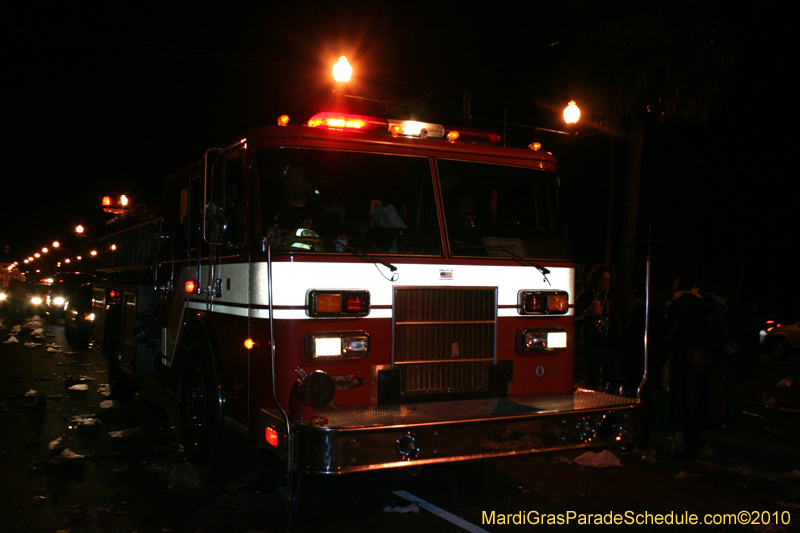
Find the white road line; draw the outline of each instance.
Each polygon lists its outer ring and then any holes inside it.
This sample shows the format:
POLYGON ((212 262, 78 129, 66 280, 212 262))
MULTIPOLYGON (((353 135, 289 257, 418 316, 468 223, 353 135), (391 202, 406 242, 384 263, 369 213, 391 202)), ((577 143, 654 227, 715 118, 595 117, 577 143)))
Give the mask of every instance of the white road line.
POLYGON ((473 533, 489 533, 489 532, 465 520, 442 509, 405 491, 393 491, 394 494, 411 502, 417 503, 418 506, 448 521, 466 531, 473 533))

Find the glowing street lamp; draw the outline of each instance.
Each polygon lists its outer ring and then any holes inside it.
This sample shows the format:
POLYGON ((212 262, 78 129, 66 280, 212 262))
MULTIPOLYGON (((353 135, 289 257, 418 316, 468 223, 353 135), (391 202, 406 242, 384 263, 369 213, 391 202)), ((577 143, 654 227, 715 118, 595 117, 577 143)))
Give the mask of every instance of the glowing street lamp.
POLYGON ((41 253, 48 253, 48 251, 49 251, 47 247, 43 247, 41 251, 43 252, 41 253))
POLYGON ((580 110, 577 105, 575 101, 570 101, 565 109, 563 113, 564 119, 567 124, 573 124, 577 123, 580 117, 580 110))
POLYGON ((85 230, 85 228, 81 225, 77 225, 75 228, 75 232, 79 234, 82 234, 85 230))
POLYGON ((52 243, 52 247, 54 248, 58 248, 60 247, 60 243, 59 241, 55 241, 52 243))
POLYGON ((335 81, 345 83, 349 82, 351 78, 352 74, 352 67, 348 62, 346 56, 341 56, 336 63, 333 68, 333 76, 335 81))

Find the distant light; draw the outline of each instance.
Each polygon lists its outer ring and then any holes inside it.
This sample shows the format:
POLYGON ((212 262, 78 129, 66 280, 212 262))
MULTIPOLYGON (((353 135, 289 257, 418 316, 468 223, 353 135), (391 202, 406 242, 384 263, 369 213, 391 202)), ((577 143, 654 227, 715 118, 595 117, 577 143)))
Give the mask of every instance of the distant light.
POLYGON ((338 82, 342 82, 346 83, 350 81, 352 74, 352 68, 349 64, 345 56, 341 56, 336 63, 333 68, 333 72, 334 80, 338 82))
POLYGON ((128 205, 129 201, 129 200, 126 195, 121 195, 119 201, 120 205, 124 207, 128 205))
POLYGON ((244 345, 246 349, 250 350, 255 346, 255 342, 250 338, 249 338, 244 341, 244 345))
POLYGON ((96 250, 92 250, 90 253, 90 255, 94 257, 95 256, 96 256, 98 252, 96 250))
POLYGON ((54 248, 58 248, 60 247, 60 243, 58 241, 54 241, 52 244, 53 249, 54 248))
POLYGON ((111 250, 114 251, 118 248, 117 247, 116 244, 112 244, 110 247, 111 250))
POLYGON ((113 199, 109 196, 104 196, 102 200, 102 206, 106 207, 114 205, 113 204, 113 199))
POLYGON ((40 255, 38 252, 34 254, 34 257, 37 258, 41 257, 41 253, 40 255))
POLYGON ((41 251, 43 252, 41 253, 48 253, 48 251, 49 251, 47 247, 43 247, 41 251))
POLYGON ((85 230, 85 229, 82 225, 78 225, 75 229, 75 232, 79 234, 83 233, 85 230))
POLYGON ((564 110, 564 119, 566 123, 571 124, 577 123, 580 117, 580 110, 577 105, 575 101, 570 101, 567 106, 564 110))

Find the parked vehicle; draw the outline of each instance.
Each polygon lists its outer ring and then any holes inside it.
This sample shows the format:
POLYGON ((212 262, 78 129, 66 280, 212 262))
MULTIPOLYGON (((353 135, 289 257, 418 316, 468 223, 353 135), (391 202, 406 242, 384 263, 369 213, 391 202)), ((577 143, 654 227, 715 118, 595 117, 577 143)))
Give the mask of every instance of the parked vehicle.
POLYGON ((70 295, 69 300, 65 302, 64 307, 65 333, 67 340, 72 344, 79 346, 85 346, 91 339, 93 330, 94 314, 92 308, 93 283, 87 283, 82 285, 70 295))
POLYGON ((53 277, 53 281, 47 294, 45 312, 50 323, 55 324, 59 318, 64 318, 64 305, 79 288, 83 284, 91 282, 95 280, 94 274, 73 272, 71 273, 58 273, 53 277))
POLYGON ((776 324, 767 331, 765 342, 766 346, 773 358, 780 359, 786 358, 794 351, 800 350, 800 321, 789 325, 776 324))

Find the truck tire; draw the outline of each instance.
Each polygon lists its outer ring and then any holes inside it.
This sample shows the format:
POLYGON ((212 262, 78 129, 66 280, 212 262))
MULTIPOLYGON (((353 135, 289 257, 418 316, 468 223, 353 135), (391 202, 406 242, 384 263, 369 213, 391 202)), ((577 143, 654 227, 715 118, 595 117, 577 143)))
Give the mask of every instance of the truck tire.
POLYGON ((137 390, 136 378, 120 368, 119 361, 119 352, 115 341, 105 342, 103 349, 106 358, 108 362, 108 368, 109 386, 112 398, 123 404, 132 402, 135 397, 137 390))
POLYGON ((212 461, 219 446, 222 419, 213 364, 208 348, 200 343, 195 343, 190 349, 183 369, 180 399, 180 421, 181 439, 186 456, 192 462, 206 464, 212 461))
POLYGON ((788 341, 781 337, 776 336, 770 338, 769 348, 771 357, 775 360, 784 360, 788 358, 791 349, 788 341))

